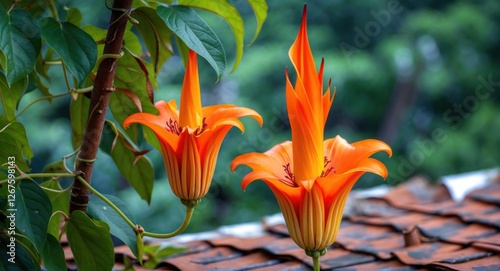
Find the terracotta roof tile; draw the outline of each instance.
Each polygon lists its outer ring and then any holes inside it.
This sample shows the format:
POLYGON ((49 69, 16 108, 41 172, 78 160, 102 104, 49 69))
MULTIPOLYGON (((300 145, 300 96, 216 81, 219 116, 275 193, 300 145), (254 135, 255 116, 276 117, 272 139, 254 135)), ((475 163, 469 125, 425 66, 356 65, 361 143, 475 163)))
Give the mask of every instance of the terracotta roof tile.
POLYGON ((418 224, 423 221, 427 221, 434 218, 434 216, 420 213, 412 212, 414 213, 409 213, 402 215, 391 217, 376 217, 356 216, 352 216, 348 218, 351 222, 363 223, 371 225, 386 226, 391 226, 395 229, 401 231, 408 228, 418 224))
MULTIPOLYGON (((336 242, 321 259, 321 270, 384 270, 388 271, 431 270, 500 270, 500 179, 484 188, 477 189, 457 203, 450 198, 451 193, 442 193, 443 185, 433 186, 421 177, 416 177, 397 187, 387 194, 380 197, 364 197, 357 200, 350 200, 357 205, 350 208, 341 225, 336 242)), ((187 251, 163 260, 156 270, 245 270, 260 271, 283 270, 312 270, 312 260, 292 241, 283 222, 271 223, 266 218, 260 228, 260 233, 245 237, 245 234, 231 235, 225 230, 197 240, 186 242, 181 237, 169 241, 188 248, 187 251)), ((124 245, 116 248, 116 268, 123 267, 123 257, 133 258, 132 253, 124 245)), ((76 268, 69 248, 63 239, 66 259, 70 268, 76 268)), ((134 267, 138 270, 145 270, 135 262, 134 267)), ((231 232, 238 232, 237 228, 231 232)))
POLYGON ((443 263, 434 263, 430 265, 430 267, 443 270, 450 270, 465 271, 469 270, 474 271, 491 271, 500 270, 500 256, 496 255, 492 255, 494 256, 477 259, 470 261, 465 261, 457 263, 441 262, 443 263))
POLYGON ((500 183, 494 183, 486 188, 477 190, 473 192, 468 197, 474 200, 483 201, 488 203, 500 205, 500 183))
POLYGON ((373 270, 396 271, 419 271, 428 270, 430 269, 420 268, 422 267, 409 266, 402 263, 397 260, 392 260, 388 261, 376 261, 368 263, 355 266, 336 269, 334 270, 339 271, 350 271, 373 270))

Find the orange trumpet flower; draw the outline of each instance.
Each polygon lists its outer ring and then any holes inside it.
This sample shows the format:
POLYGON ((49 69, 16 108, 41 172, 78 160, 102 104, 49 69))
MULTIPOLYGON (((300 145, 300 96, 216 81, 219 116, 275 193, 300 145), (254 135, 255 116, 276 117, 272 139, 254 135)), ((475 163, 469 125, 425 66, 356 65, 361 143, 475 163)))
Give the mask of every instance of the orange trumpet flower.
POLYGON ((159 101, 154 105, 159 111, 159 115, 147 113, 136 113, 126 118, 124 122, 125 129, 135 122, 146 126, 153 130, 161 144, 164 161, 170 185, 175 195, 183 201, 189 202, 197 201, 206 195, 209 189, 213 175, 219 150, 222 142, 228 131, 234 126, 244 132, 244 125, 238 119, 242 117, 249 116, 255 119, 262 125, 262 118, 257 112, 251 109, 228 104, 209 106, 202 108, 198 73, 197 56, 194 51, 190 51, 181 94, 180 110, 178 110, 174 99, 169 102, 159 101))
POLYGON ((249 153, 236 157, 231 164, 232 171, 239 165, 245 164, 253 170, 243 178, 241 186, 244 190, 252 182, 259 179, 268 184, 275 196, 282 212, 290 235, 297 245, 305 250, 308 255, 318 258, 326 252, 326 248, 334 243, 340 224, 347 196, 355 182, 367 171, 386 178, 388 174, 386 167, 379 161, 369 156, 382 150, 392 156, 391 148, 384 142, 371 139, 361 141, 350 144, 340 136, 324 141, 324 127, 333 99, 329 84, 323 94, 323 61, 317 73, 309 44, 306 27, 306 8, 304 8, 302 24, 297 37, 290 50, 289 55, 297 74, 295 86, 291 85, 287 71, 286 96, 288 112, 292 133, 292 140, 277 145, 264 153, 249 153))

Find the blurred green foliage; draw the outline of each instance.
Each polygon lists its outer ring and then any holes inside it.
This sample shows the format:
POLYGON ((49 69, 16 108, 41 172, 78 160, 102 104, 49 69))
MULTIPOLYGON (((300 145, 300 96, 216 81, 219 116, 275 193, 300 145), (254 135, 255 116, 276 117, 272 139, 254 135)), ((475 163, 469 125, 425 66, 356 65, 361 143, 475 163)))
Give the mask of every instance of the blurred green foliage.
MULTIPOLYGON (((326 138, 339 134, 351 142, 367 138, 383 139, 391 145, 394 153, 392 158, 378 157, 388 165, 390 173, 386 183, 395 185, 420 172, 435 180, 444 175, 498 166, 500 161, 499 143, 500 125, 500 6, 496 0, 474 1, 345 1, 308 1, 308 29, 311 46, 318 68, 322 56, 325 60, 325 78, 331 78, 337 92, 326 130, 326 138)), ((200 76, 203 104, 230 103, 255 109, 264 117, 264 125, 261 129, 254 121, 245 122, 246 130, 243 135, 235 128, 229 133, 222 146, 211 190, 196 211, 187 232, 210 230, 221 225, 257 221, 263 216, 280 211, 269 189, 261 182, 253 183, 244 193, 239 182, 247 171, 241 167, 233 174, 228 166, 235 156, 252 151, 266 151, 274 145, 291 138, 286 114, 285 93, 285 69, 293 70, 287 55, 298 31, 304 1, 269 1, 269 15, 257 40, 245 48, 245 54, 236 72, 222 77, 216 84, 216 76, 208 63, 200 60, 200 76)), ((126 202, 139 223, 150 227, 149 231, 170 231, 182 222, 185 207, 172 194, 168 185, 161 155, 154 150, 147 155, 154 161, 156 182, 150 207, 123 180, 108 154, 101 153, 96 164, 93 186, 103 193, 116 195, 126 202)), ((41 171, 44 165, 72 151, 69 119, 59 117, 68 111, 69 100, 58 100, 56 111, 40 111, 41 104, 35 105, 19 119, 25 124, 30 143, 35 153, 31 166, 34 171, 41 171)), ((159 89, 155 92, 155 99, 178 100, 183 76, 182 60, 174 55, 158 76, 159 89)), ((68 6, 77 5, 83 15, 83 22, 101 22, 105 25, 107 17, 94 10, 90 2, 68 2, 68 6)), ((230 59, 234 59, 234 42, 228 27, 215 30, 222 38, 230 59)), ((251 9, 245 1, 233 0, 251 30, 255 22, 251 9)), ((381 179, 367 175, 358 182, 357 187, 366 187, 385 183, 381 179)), ((218 17, 200 12, 210 25, 222 25, 218 17)), ((63 80, 54 78, 50 85, 52 92, 56 93, 63 80)), ((22 99, 21 104, 26 104, 38 95, 33 92, 22 99)), ((246 33, 247 44, 251 41, 253 33, 246 33)))

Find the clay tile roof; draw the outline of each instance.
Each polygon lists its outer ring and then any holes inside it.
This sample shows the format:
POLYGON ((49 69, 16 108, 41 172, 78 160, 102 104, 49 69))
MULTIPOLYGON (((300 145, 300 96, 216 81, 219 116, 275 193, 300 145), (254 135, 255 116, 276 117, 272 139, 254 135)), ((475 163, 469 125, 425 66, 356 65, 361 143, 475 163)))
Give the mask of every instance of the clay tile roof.
MULTIPOLYGON (((327 254, 321 257, 321 270, 363 270, 472 270, 479 271, 500 270, 500 171, 496 170, 496 175, 487 182, 484 187, 472 189, 461 201, 455 201, 450 197, 457 194, 449 184, 432 185, 425 178, 417 177, 397 186, 384 195, 356 197, 356 192, 351 193, 346 212, 335 244, 329 248, 327 254)), ((286 227, 278 215, 263 219, 262 223, 225 227, 209 235, 184 235, 169 241, 188 248, 187 251, 163 260, 157 270, 229 270, 238 271, 249 270, 256 271, 279 270, 312 270, 312 261, 301 249, 297 247, 289 236, 286 227)), ((117 262, 115 268, 123 268, 123 257, 134 258, 128 247, 121 246, 115 249, 117 262)), ((73 264, 70 249, 65 249, 69 267, 73 264)), ((146 270, 136 264, 136 270, 146 270)))

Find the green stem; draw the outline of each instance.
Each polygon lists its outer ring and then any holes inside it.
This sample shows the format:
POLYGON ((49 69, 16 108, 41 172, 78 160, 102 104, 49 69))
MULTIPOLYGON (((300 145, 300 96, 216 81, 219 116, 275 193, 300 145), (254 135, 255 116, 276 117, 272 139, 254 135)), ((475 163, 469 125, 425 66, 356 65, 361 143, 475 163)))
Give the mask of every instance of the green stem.
POLYGON ((313 261, 314 271, 320 271, 320 256, 318 255, 316 255, 312 257, 313 259, 313 261))
POLYGON ((65 81, 68 91, 69 93, 71 89, 71 86, 69 82, 68 76, 66 70, 66 68, 63 61, 62 66, 62 68, 65 81))
POLYGON ((126 222, 132 229, 136 229, 136 226, 120 209, 113 203, 103 195, 95 189, 80 176, 77 176, 77 179, 94 194, 102 200, 118 213, 126 222))
POLYGON ((20 111, 15 117, 16 119, 27 109, 32 105, 42 100, 56 98, 64 96, 70 94, 68 93, 62 93, 64 94, 60 94, 51 96, 44 96, 37 99, 31 102, 20 111))
POLYGON ((320 250, 305 250, 305 254, 313 259, 313 266, 314 271, 320 271, 320 257, 326 254, 327 250, 325 247, 324 249, 320 250))
POLYGON ((63 177, 73 177, 76 175, 72 173, 34 173, 32 174, 26 174, 16 177, 13 179, 5 179, 0 181, 0 185, 9 181, 10 180, 19 180, 29 178, 44 178, 63 177))
POLYGON ((58 210, 53 213, 52 214, 50 217, 49 222, 55 215, 59 214, 61 215, 66 219, 64 220, 69 220, 69 218, 67 214, 60 210, 58 210))
POLYGON ((63 156, 62 161, 64 169, 68 172, 73 172, 67 167, 66 163, 66 159, 67 160, 72 157, 78 154, 80 150, 80 147, 78 147, 75 151, 67 155, 63 156))
POLYGON ((84 93, 91 92, 93 90, 93 86, 89 86, 91 87, 88 87, 80 89, 72 89, 73 92, 80 93, 84 93))
MULTIPOLYGON (((176 230, 170 233, 153 233, 144 231, 142 234, 145 236, 156 238, 170 238, 175 236, 179 234, 184 231, 184 230, 189 224, 194 210, 194 206, 186 206, 186 215, 184 219, 183 224, 176 230)), ((80 176, 77 176, 77 179, 94 194, 109 205, 112 208, 122 217, 131 228, 135 230, 137 227, 118 207, 103 195, 96 190, 89 184, 80 176)))
POLYGON ((48 65, 61 65, 62 63, 62 61, 60 60, 45 60, 43 63, 43 64, 48 65))
POLYGON ((53 17, 58 21, 59 21, 59 16, 57 10, 57 5, 55 0, 51 0, 50 2, 49 0, 50 6, 50 10, 52 14, 53 17))
POLYGON ((70 190, 71 187, 65 188, 67 189, 58 190, 45 187, 41 186, 40 186, 43 190, 55 193, 63 193, 69 190, 70 190))
POLYGON ((176 230, 170 233, 159 234, 157 233, 144 232, 143 235, 155 238, 170 238, 182 233, 189 224, 194 210, 194 207, 186 206, 186 215, 184 219, 183 224, 176 230))

